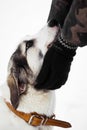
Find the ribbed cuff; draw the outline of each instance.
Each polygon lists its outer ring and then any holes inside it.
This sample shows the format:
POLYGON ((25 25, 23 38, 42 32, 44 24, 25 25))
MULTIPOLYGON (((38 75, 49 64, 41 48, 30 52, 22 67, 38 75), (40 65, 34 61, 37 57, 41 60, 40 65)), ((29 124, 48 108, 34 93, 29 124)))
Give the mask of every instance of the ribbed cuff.
POLYGON ((71 49, 76 50, 77 48, 77 46, 74 46, 76 45, 68 41, 63 38, 62 32, 60 32, 60 34, 58 36, 58 40, 62 45, 68 49, 71 49))

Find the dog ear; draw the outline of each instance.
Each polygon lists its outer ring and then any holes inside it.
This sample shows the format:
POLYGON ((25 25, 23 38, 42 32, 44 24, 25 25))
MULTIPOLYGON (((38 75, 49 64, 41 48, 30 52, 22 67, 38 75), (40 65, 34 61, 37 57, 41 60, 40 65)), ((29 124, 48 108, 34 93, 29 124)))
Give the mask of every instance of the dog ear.
POLYGON ((18 84, 15 77, 11 74, 10 74, 7 79, 7 82, 10 89, 10 96, 11 102, 15 109, 17 108, 19 101, 19 95, 18 88, 18 84))
POLYGON ((10 70, 9 74, 10 73, 7 78, 7 82, 10 89, 10 98, 11 102, 15 109, 16 108, 17 108, 19 104, 19 100, 21 95, 26 92, 28 81, 30 69, 27 63, 26 58, 25 56, 24 58, 24 56, 20 54, 16 51, 12 56, 10 60, 8 68, 10 65, 9 72, 10 70))
POLYGON ((10 89, 10 96, 11 102, 15 109, 16 108, 17 108, 19 104, 20 96, 22 96, 22 94, 26 93, 27 89, 28 81, 28 76, 27 72, 22 68, 20 67, 18 68, 18 67, 14 69, 16 70, 13 70, 10 74, 9 76, 8 74, 7 82, 10 89))
POLYGON ((26 94, 28 84, 32 84, 32 83, 34 79, 33 73, 30 68, 27 62, 26 56, 23 55, 21 50, 20 47, 20 45, 18 48, 13 54, 10 60, 8 68, 9 74, 7 78, 7 82, 10 89, 10 98, 11 102, 15 109, 16 108, 17 108, 19 104, 20 98, 21 95, 22 97, 22 94, 26 94))

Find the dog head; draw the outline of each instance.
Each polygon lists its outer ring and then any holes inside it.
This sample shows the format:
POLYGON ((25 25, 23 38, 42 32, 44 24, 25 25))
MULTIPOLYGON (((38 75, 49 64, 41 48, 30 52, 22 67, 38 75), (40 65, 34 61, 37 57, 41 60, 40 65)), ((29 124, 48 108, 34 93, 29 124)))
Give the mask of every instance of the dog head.
POLYGON ((55 21, 51 21, 35 35, 31 37, 26 40, 26 39, 21 42, 16 50, 11 57, 9 62, 8 69, 8 75, 7 82, 10 89, 10 96, 11 102, 15 109, 16 108, 17 108, 19 101, 20 97, 22 94, 26 94, 29 84, 33 86, 35 85, 35 81, 40 71, 44 58, 45 55, 48 49, 54 40, 57 34, 58 30, 57 23, 55 21))

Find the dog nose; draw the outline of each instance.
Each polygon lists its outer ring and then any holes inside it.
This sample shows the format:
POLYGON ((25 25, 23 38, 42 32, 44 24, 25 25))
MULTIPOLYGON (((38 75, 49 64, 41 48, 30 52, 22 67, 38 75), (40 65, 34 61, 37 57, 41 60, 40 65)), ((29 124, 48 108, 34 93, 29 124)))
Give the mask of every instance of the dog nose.
POLYGON ((58 26, 58 21, 54 19, 53 19, 48 22, 48 26, 51 27, 58 26))

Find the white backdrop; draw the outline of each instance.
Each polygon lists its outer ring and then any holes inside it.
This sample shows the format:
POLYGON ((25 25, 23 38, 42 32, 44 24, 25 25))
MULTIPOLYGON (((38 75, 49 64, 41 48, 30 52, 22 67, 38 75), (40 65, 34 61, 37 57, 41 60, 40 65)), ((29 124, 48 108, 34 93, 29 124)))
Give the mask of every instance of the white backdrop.
MULTIPOLYGON (((4 81, 5 83, 7 72, 7 65, 10 57, 16 47, 21 39, 25 36, 29 34, 31 35, 35 33, 45 25, 49 13, 51 2, 51 0, 0 0, 0 86, 4 81)), ((58 119, 62 119, 71 122, 72 126, 73 127, 69 129, 72 130, 87 130, 87 80, 86 76, 87 72, 87 57, 86 59, 87 53, 87 47, 83 47, 85 48, 78 49, 77 54, 74 59, 69 76, 67 83, 60 89, 56 91, 56 105, 55 112, 58 119)), ((61 130, 64 128, 60 128, 54 127, 54 130, 61 130)))

